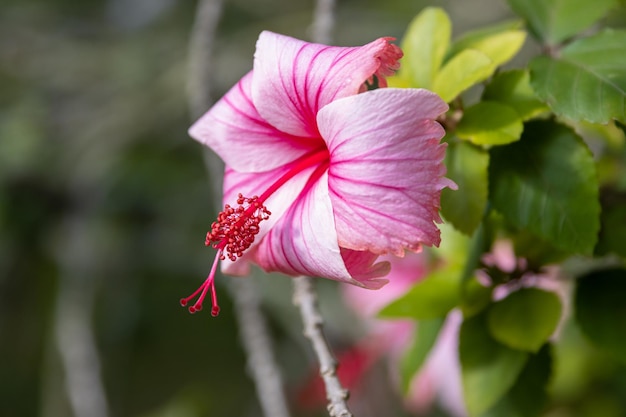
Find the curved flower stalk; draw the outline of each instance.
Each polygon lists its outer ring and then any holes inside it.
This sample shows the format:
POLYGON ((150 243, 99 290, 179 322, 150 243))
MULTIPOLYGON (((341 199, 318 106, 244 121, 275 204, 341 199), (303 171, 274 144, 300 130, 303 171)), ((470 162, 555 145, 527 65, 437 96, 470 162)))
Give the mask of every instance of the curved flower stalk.
POLYGON ((225 207, 207 235, 206 243, 217 249, 215 262, 205 283, 191 296, 180 301, 184 306, 196 295, 201 294, 189 311, 200 311, 205 294, 211 291, 214 316, 218 311, 214 287, 215 266, 221 259, 223 272, 241 276, 248 272, 250 261, 269 271, 277 271, 290 275, 319 276, 372 289, 383 287, 390 268, 389 262, 377 262, 378 255, 389 253, 402 257, 405 250, 419 251, 422 245, 438 245, 440 238, 436 223, 441 221, 438 213, 440 192, 445 187, 455 187, 454 183, 445 178, 443 128, 434 120, 449 108, 437 95, 426 90, 381 88, 368 91, 370 85, 386 86, 385 78, 397 70, 402 51, 385 37, 360 47, 334 47, 309 43, 269 32, 262 32, 257 43, 253 70, 247 74, 211 109, 190 128, 190 135, 216 152, 225 162, 224 197, 225 207))

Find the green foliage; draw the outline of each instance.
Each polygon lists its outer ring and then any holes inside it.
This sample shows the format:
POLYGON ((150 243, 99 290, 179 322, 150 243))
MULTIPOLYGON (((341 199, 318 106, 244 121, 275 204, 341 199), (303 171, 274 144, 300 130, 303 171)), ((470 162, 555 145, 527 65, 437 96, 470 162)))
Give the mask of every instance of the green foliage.
POLYGON ((555 113, 573 120, 585 120, 595 123, 606 123, 613 119, 626 123, 626 31, 606 30, 591 37, 577 40, 561 50, 557 57, 540 56, 532 60, 530 67, 532 84, 539 97, 547 103, 555 113))
POLYGON ((379 316, 385 318, 412 318, 418 320, 426 320, 445 317, 450 310, 459 304, 462 298, 462 291, 463 271, 470 254, 470 239, 447 225, 442 225, 441 229, 442 235, 442 242, 440 246, 434 253, 438 266, 433 268, 428 276, 419 282, 403 295, 392 302, 379 312, 379 316))
POLYGON ((528 353, 518 350, 512 349, 496 341, 489 333, 486 313, 481 313, 464 321, 460 329, 459 354, 461 364, 464 393, 467 408, 470 416, 479 416, 495 405, 515 383, 529 357, 528 353))
POLYGON ((605 190, 604 195, 604 200, 602 205, 601 228, 597 247, 595 253, 601 255, 614 254, 626 259, 626 246, 624 243, 624 236, 626 236, 626 195, 623 193, 613 193, 605 190))
POLYGON ((431 88, 436 75, 442 63, 449 45, 451 34, 451 23, 447 14, 440 8, 429 7, 425 9, 412 20, 403 39, 401 46, 406 55, 402 62, 402 66, 398 74, 399 78, 408 80, 414 87, 431 88))
POLYGON ((508 105, 490 101, 482 101, 466 109, 464 116, 457 128, 457 134, 460 138, 467 139, 476 144, 481 145, 501 145, 513 142, 519 140, 523 130, 522 119, 514 108, 508 105))
POLYGON ((483 94, 482 99, 488 101, 501 103, 512 107, 518 114, 522 121, 528 120, 548 110, 548 107, 539 100, 536 95, 530 84, 530 78, 528 70, 512 70, 497 73, 487 85, 483 94))
POLYGON ((492 62, 487 55, 477 50, 471 49, 466 49, 457 54, 450 59, 437 74, 432 86, 432 90, 438 94, 445 102, 450 102, 461 93, 473 85, 487 78, 493 71, 493 66, 492 62))
POLYGON ((599 0, 595 1, 581 0, 507 0, 514 11, 526 20, 531 31, 538 39, 548 44, 555 45, 586 29, 607 13, 612 8, 616 5, 617 0, 599 0))
POLYGON ((626 363, 626 303, 624 303, 624 294, 626 294, 626 269, 608 269, 591 272, 578 279, 575 296, 575 309, 576 319, 584 334, 597 346, 605 350, 621 361, 626 363))
POLYGON ((461 303, 459 306, 465 317, 470 317, 477 314, 490 305, 493 295, 493 288, 482 284, 475 278, 466 281, 463 287, 461 303))
POLYGON ((465 142, 454 142, 449 144, 446 154, 447 177, 453 180, 460 187, 456 191, 444 189, 441 196, 442 214, 456 229, 470 236, 481 221, 487 202, 488 181, 487 171, 489 160, 489 154, 482 149, 465 142))
POLYGON ((400 298, 386 306, 379 314, 383 318, 411 318, 419 320, 432 319, 443 317, 453 308, 458 304, 460 299, 459 282, 461 274, 460 268, 446 268, 432 273, 425 279, 414 286, 405 294, 400 298))
MULTIPOLYGON (((624 134, 626 119, 626 30, 604 28, 600 20, 619 3, 615 0, 508 0, 513 10, 523 19, 541 49, 519 68, 502 70, 524 45, 526 34, 519 21, 503 22, 464 33, 450 41, 451 21, 442 9, 425 9, 412 23, 404 39, 405 67, 389 84, 404 87, 428 87, 450 104, 450 110, 441 121, 447 132, 446 176, 457 182, 458 190, 443 189, 441 199, 443 226, 441 248, 428 251, 432 257, 429 276, 387 307, 382 314, 391 317, 410 317, 428 322, 405 357, 402 366, 403 387, 422 366, 428 352, 432 349, 441 318, 455 307, 463 312, 459 351, 465 400, 470 416, 493 417, 540 417, 546 404, 560 401, 549 397, 547 386, 553 374, 553 361, 559 364, 564 351, 572 362, 572 351, 591 356, 591 349, 567 338, 555 341, 557 350, 547 343, 561 319, 561 299, 554 293, 540 289, 549 278, 545 271, 558 267, 564 277, 588 268, 592 257, 610 256, 613 263, 626 259, 626 150, 624 134), (509 240, 513 253, 499 253, 499 239, 509 240), (492 299, 504 285, 509 296, 498 301, 492 299), (572 255, 586 255, 568 262, 572 255), (451 234, 449 225, 459 232, 451 234)), ((626 360, 626 311, 619 301, 626 289, 625 269, 592 272, 579 280, 575 295, 576 318, 584 334, 598 347, 622 361, 626 360)), ((596 416, 611 408, 598 401, 585 405, 592 412, 582 411, 576 404, 580 397, 573 395, 562 412, 577 417, 596 416)), ((576 389, 590 391, 582 373, 576 389)), ((606 416, 623 415, 615 406, 606 416)), ((625 397, 626 386, 614 395, 625 397)))
POLYGON ((599 225, 600 208, 598 198, 598 188, 593 158, 587 147, 573 131, 556 123, 543 121, 528 123, 520 141, 507 146, 492 148, 491 153, 491 163, 489 172, 490 197, 495 209, 501 212, 507 220, 519 228, 526 229, 562 249, 574 253, 590 254, 595 246, 599 225))
POLYGON ((561 304, 559 298, 553 293, 534 288, 527 288, 514 292, 502 300, 495 303, 490 309, 488 315, 488 324, 491 335, 499 342, 515 349, 537 352, 555 330, 561 316, 561 304))
POLYGON ((548 384, 552 370, 552 362, 553 362, 550 345, 546 344, 535 354, 530 355, 524 367, 512 388, 497 402, 495 406, 480 417, 539 417, 546 404, 548 399, 548 384))
POLYGON ((407 393, 410 388, 410 384, 414 376, 420 370, 436 341, 444 322, 443 318, 437 319, 423 320, 418 323, 415 336, 411 346, 404 354, 400 367, 402 382, 402 392, 407 393))
POLYGON ((462 35, 452 43, 451 47, 448 53, 448 57, 453 56, 462 51, 468 49, 474 49, 482 52, 490 58, 494 65, 499 66, 509 61, 521 47, 525 40, 526 36, 526 32, 521 30, 522 21, 509 21, 467 32, 462 35))
POLYGON ((515 252, 517 256, 525 259, 528 264, 529 269, 535 271, 540 270, 544 265, 557 264, 568 258, 569 251, 558 249, 552 244, 532 233, 526 230, 515 229, 517 230, 507 232, 515 247, 515 252))
POLYGON ((451 25, 448 15, 442 9, 430 7, 423 10, 411 23, 403 39, 402 47, 406 55, 402 66, 396 77, 392 77, 389 81, 390 86, 428 88, 440 95, 446 102, 450 102, 470 87, 489 78, 499 66, 509 61, 523 45, 526 35, 524 31, 519 30, 519 22, 505 23, 467 33, 450 45, 451 25))

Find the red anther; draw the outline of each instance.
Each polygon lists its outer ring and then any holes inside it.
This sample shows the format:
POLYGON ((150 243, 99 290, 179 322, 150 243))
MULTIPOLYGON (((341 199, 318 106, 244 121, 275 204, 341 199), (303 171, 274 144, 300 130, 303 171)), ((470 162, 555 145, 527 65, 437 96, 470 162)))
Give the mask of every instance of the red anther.
POLYGON ((242 256, 245 251, 251 246, 260 229, 259 224, 260 222, 269 218, 270 213, 264 205, 259 200, 259 196, 254 196, 249 198, 239 194, 237 200, 238 207, 234 208, 227 204, 222 212, 217 215, 217 221, 212 224, 211 229, 207 234, 205 241, 206 245, 212 244, 213 246, 222 250, 225 255, 222 259, 228 258, 233 261, 242 256))

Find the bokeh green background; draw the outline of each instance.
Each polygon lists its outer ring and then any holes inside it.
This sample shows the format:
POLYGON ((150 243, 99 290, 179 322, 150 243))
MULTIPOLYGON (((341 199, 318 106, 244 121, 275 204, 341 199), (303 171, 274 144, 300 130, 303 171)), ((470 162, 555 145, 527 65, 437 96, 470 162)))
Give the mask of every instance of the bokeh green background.
MULTIPOLYGON (((84 336, 96 345, 111 417, 260 416, 252 384, 248 376, 224 277, 217 283, 223 312, 213 319, 207 312, 192 316, 177 303, 201 283, 214 256, 202 244, 216 207, 203 158, 203 149, 185 134, 191 120, 186 93, 188 73, 188 43, 197 2, 188 0, 4 0, 0 5, 0 417, 71 417, 61 351, 84 336), (91 333, 80 335, 80 328, 87 328, 91 333)), ((308 39, 313 6, 312 0, 225 0, 216 40, 212 79, 215 98, 220 96, 250 68, 257 33, 266 29, 308 39)), ((337 6, 335 40, 340 45, 360 45, 380 36, 401 36, 412 17, 427 4, 423 1, 341 0, 337 6)), ((290 389, 296 386, 309 369, 309 353, 297 329, 297 316, 290 306, 289 279, 279 277, 261 280, 266 309, 279 360, 290 389)), ((513 16, 503 0, 465 0, 428 3, 446 8, 458 32, 513 16)), ((347 343, 352 332, 349 318, 336 305, 335 283, 322 285, 325 308, 330 313, 329 334, 338 344, 347 343)), ((73 358, 96 366, 77 349, 73 358)))

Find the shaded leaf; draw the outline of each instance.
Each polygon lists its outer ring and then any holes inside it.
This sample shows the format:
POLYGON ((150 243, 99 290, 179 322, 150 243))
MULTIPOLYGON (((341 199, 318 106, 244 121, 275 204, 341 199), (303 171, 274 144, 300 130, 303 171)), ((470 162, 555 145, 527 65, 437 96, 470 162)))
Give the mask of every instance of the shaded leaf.
POLYGON ((593 1, 583 0, 508 0, 513 10, 527 21, 531 31, 537 38, 549 44, 557 44, 570 37, 577 34, 590 26, 607 13, 613 7, 617 4, 617 0, 597 0, 593 1))
POLYGON ((492 148, 489 175, 490 197, 494 207, 504 215, 505 219, 518 228, 526 229, 558 247, 568 252, 590 254, 596 242, 599 226, 600 205, 598 199, 598 187, 593 158, 588 148, 578 136, 569 128, 549 121, 535 121, 527 124, 521 140, 510 145, 492 148))
POLYGON ((531 355, 515 383, 511 389, 497 404, 481 417, 538 417, 541 413, 546 405, 548 398, 547 388, 552 372, 552 366, 553 360, 550 345, 546 344, 535 354, 531 355))
POLYGON ((515 349, 537 352, 555 330, 561 315, 561 302, 556 294, 535 288, 526 288, 515 292, 494 304, 490 309, 488 315, 488 322, 490 333, 497 341, 515 349))
POLYGON ((529 65, 531 72, 531 83, 539 98, 545 101, 555 113, 573 120, 585 120, 596 123, 608 123, 612 118, 626 123, 626 31, 606 30, 591 37, 577 40, 562 50, 558 57, 539 56, 533 59, 529 65))
POLYGON ((455 181, 459 188, 455 191, 447 189, 442 190, 441 199, 442 214, 456 229, 470 236, 480 223, 487 201, 488 180, 487 171, 489 160, 489 154, 482 149, 465 142, 454 142, 449 144, 446 154, 445 162, 447 169, 447 177, 455 181))
POLYGON ((537 270, 543 266, 560 262, 569 256, 567 251, 561 249, 557 249, 554 245, 549 243, 544 239, 538 237, 534 234, 526 230, 516 230, 508 236, 513 242, 516 256, 525 259, 528 264, 529 269, 533 270, 537 270))
POLYGON ((530 79, 529 72, 525 70, 513 70, 501 72, 495 75, 485 89, 482 99, 488 101, 496 101, 507 105, 515 109, 522 120, 525 121, 539 114, 548 110, 548 107, 538 99, 530 84, 530 79))
POLYGON ((514 384, 523 368, 529 355, 525 352, 512 349, 500 344, 490 336, 487 325, 486 314, 480 314, 464 321, 461 327, 460 334, 459 350, 462 374, 463 389, 467 407, 470 416, 478 416, 495 405, 514 384))
POLYGON ((623 297, 626 293, 626 269, 609 269, 591 272, 578 280, 575 295, 575 317, 581 329, 587 338, 597 346, 610 353, 622 362, 626 362, 626 304, 623 297))
POLYGON ((500 145, 510 143, 519 140, 523 130, 522 120, 518 113, 510 106, 496 102, 490 101, 481 101, 466 110, 457 128, 457 135, 461 138, 467 139, 476 144, 485 145, 500 145))
POLYGON ((601 227, 598 244, 595 250, 596 254, 603 255, 612 253, 620 256, 626 259, 626 247, 625 243, 626 235, 626 193, 618 193, 616 192, 610 193, 606 191, 602 199, 603 203, 601 218, 601 227))
POLYGON ((474 277, 464 282, 460 307, 464 317, 470 317, 480 312, 490 304, 492 300, 493 287, 488 287, 483 285, 474 277))
POLYGON ((417 327, 412 345, 403 356, 400 367, 401 371, 403 392, 408 393, 413 378, 420 370, 436 341, 440 331, 445 321, 442 317, 441 319, 424 320, 417 323, 417 327))

